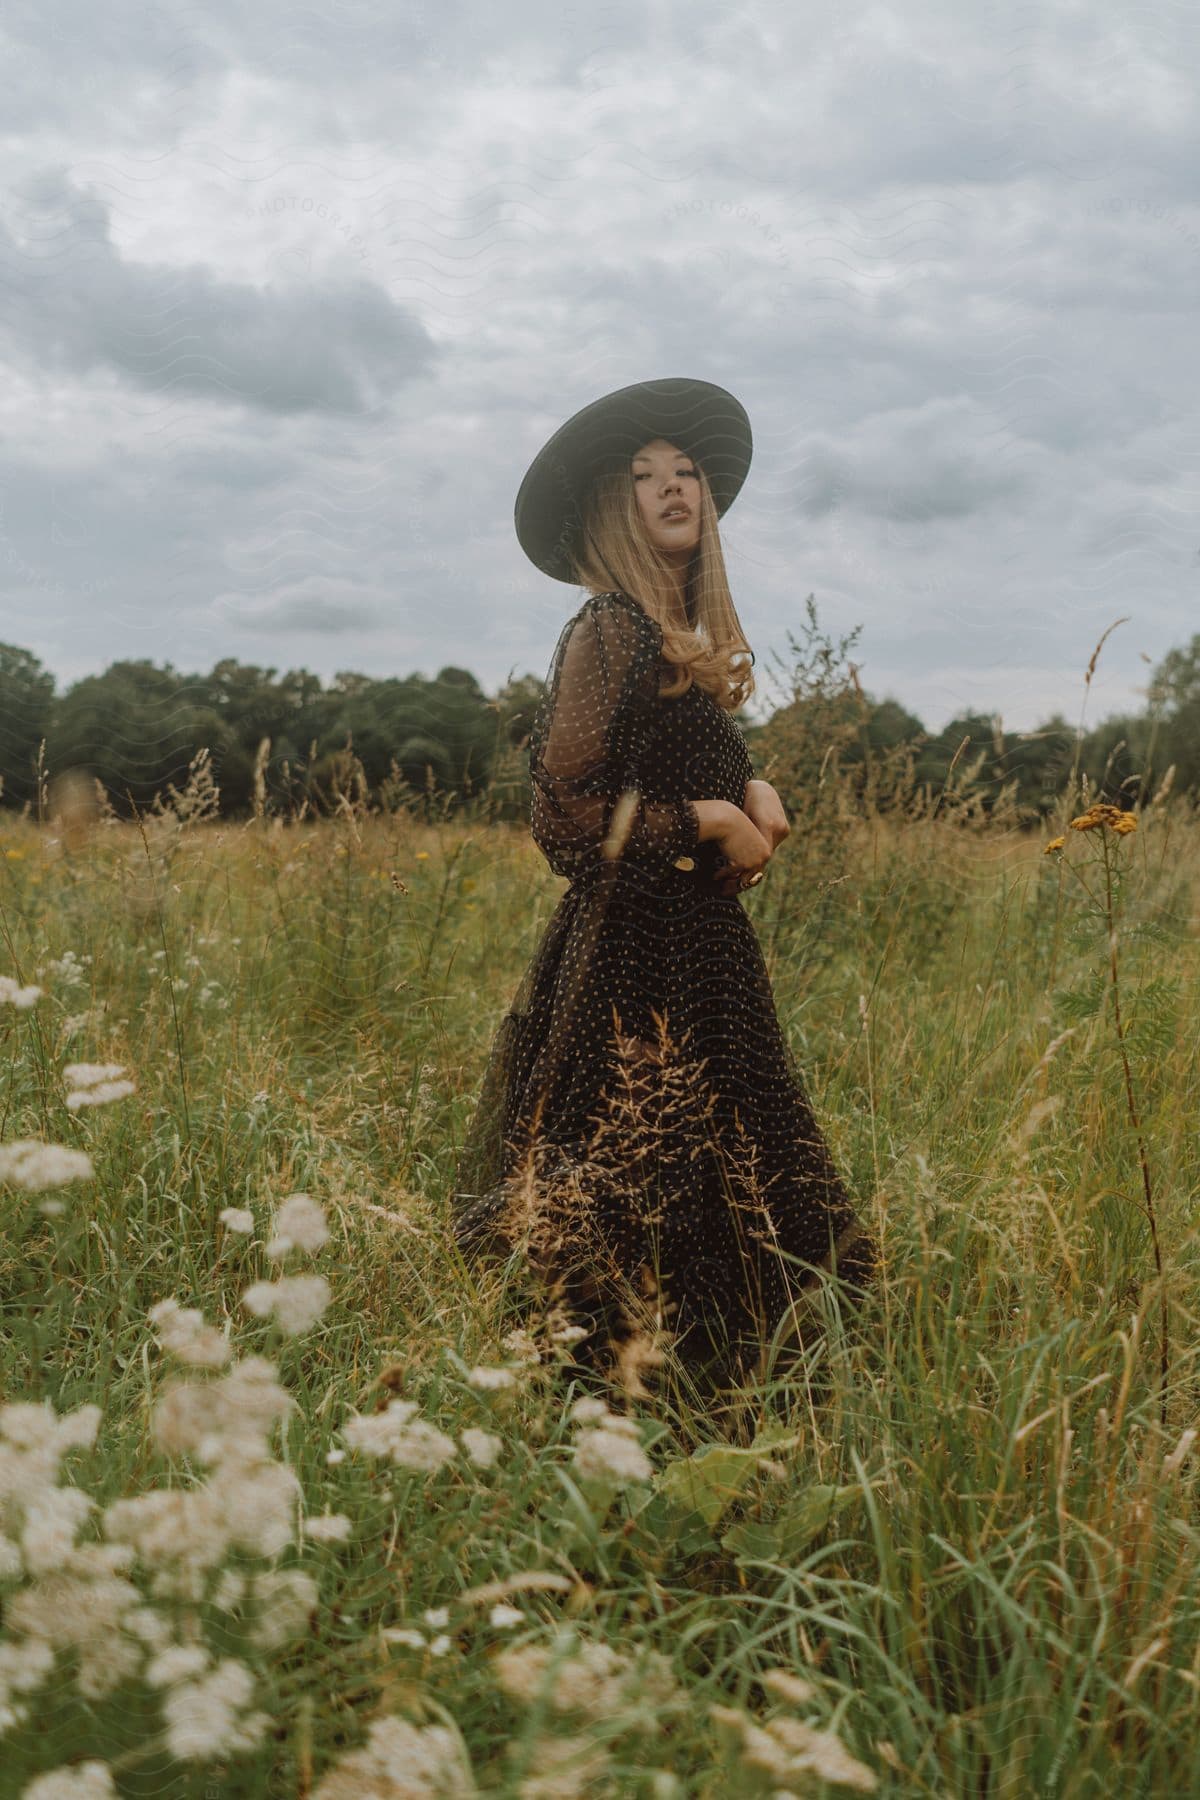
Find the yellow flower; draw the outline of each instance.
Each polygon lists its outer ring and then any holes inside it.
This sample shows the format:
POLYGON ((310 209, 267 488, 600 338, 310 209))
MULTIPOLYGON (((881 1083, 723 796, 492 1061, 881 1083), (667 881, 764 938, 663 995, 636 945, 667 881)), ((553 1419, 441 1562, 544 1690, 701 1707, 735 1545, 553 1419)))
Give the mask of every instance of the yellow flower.
POLYGON ((1121 813, 1118 819, 1113 822, 1112 828, 1118 835, 1125 835, 1137 829, 1137 818, 1133 812, 1126 811, 1121 813))
POLYGON ((1086 813, 1069 822, 1072 830, 1088 830, 1107 826, 1114 827, 1119 819, 1133 816, 1123 813, 1121 809, 1109 803, 1096 803, 1086 813))
POLYGON ((1043 854, 1048 854, 1053 851, 1061 849, 1065 842, 1064 836, 1059 836, 1050 841, 1045 847, 1043 854))
POLYGON ((5 852, 6 858, 13 860, 23 860, 26 854, 23 850, 7 849, 5 852))
POLYGON ((426 851, 421 851, 416 853, 416 860, 423 860, 428 859, 429 853, 426 851))

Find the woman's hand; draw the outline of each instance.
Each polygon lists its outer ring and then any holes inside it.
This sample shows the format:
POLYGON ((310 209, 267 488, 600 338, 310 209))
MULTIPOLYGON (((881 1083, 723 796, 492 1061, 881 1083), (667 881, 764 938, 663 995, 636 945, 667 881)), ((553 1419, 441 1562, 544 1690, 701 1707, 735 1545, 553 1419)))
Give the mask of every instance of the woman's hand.
POLYGON ((725 863, 714 874, 714 884, 723 897, 732 897, 739 892, 747 878, 764 868, 772 853, 772 845, 747 813, 734 807, 727 826, 719 833, 718 841, 725 863))
POLYGON ((790 832, 790 826, 778 795, 770 783, 760 780, 750 780, 746 785, 743 809, 769 845, 772 854, 779 844, 790 832))
POLYGON ((752 780, 747 783, 740 818, 749 824, 758 842, 746 835, 736 819, 719 841, 727 864, 717 871, 713 881, 724 898, 740 892, 749 876, 764 868, 777 846, 790 832, 790 825, 775 789, 766 781, 752 780))

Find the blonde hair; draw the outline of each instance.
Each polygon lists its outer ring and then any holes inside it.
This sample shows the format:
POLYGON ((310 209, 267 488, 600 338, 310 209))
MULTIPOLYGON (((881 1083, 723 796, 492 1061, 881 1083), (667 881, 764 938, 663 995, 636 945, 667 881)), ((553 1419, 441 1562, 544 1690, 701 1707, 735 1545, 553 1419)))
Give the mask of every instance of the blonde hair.
POLYGON ((611 459, 595 476, 584 499, 582 542, 571 558, 577 581, 593 594, 619 589, 640 603, 662 630, 662 656, 674 671, 659 687, 660 697, 677 699, 695 682, 725 709, 735 712, 755 690, 751 652, 730 593, 711 489, 698 459, 690 458, 699 475, 701 533, 687 571, 685 602, 692 624, 680 620, 673 571, 647 534, 637 498, 629 458, 611 459))

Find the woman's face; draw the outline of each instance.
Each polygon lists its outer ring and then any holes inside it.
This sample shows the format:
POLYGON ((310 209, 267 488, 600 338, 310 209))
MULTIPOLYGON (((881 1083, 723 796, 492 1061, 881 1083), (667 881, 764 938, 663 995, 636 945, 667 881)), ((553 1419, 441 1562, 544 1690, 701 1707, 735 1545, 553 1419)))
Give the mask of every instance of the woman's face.
POLYGON ((693 459, 665 439, 656 438, 643 446, 631 459, 631 470, 640 514, 649 539, 672 562, 685 564, 700 542, 700 482, 693 459))

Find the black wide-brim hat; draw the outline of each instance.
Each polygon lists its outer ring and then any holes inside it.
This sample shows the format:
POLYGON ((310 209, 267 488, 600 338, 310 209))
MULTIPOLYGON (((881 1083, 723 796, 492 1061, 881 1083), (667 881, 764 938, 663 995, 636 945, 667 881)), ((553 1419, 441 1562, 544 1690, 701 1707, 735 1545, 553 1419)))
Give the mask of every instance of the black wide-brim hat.
POLYGON ((624 466, 645 443, 658 436, 668 440, 701 464, 720 518, 739 493, 751 463, 753 443, 747 412, 732 394, 710 382, 688 378, 669 378, 635 384, 611 393, 581 409, 554 433, 528 468, 516 498, 514 518, 518 541, 536 567, 556 579, 573 584, 578 579, 570 559, 582 542, 584 498, 594 478, 624 466))

